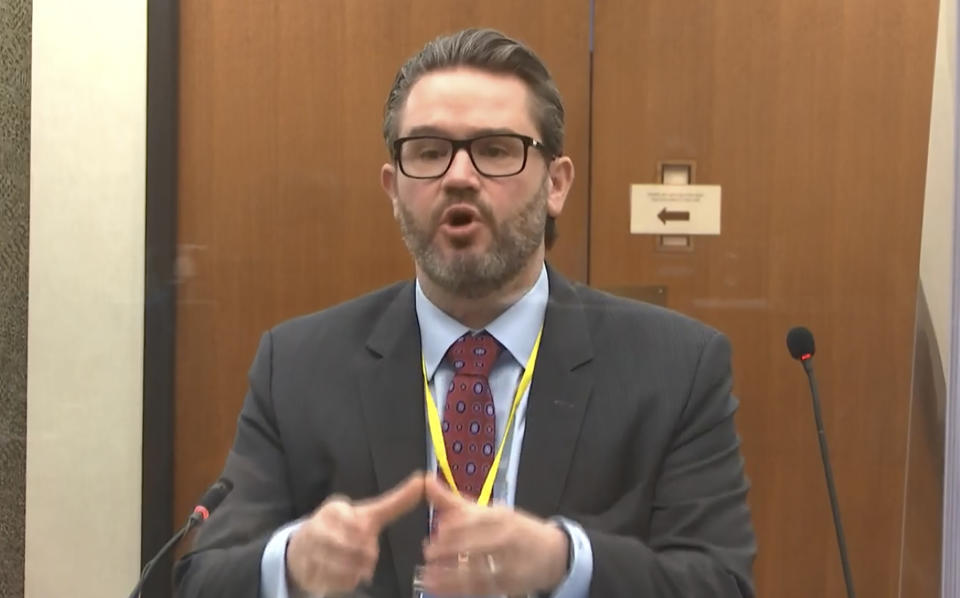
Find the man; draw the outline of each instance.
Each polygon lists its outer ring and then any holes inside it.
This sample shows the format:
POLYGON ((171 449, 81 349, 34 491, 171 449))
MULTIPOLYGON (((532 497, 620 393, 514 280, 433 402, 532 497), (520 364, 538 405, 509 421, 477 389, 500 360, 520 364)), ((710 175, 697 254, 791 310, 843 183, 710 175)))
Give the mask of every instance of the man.
POLYGON ((571 160, 562 154, 564 115, 560 97, 545 67, 528 48, 492 30, 468 30, 433 41, 401 68, 385 106, 384 133, 391 158, 381 169, 382 184, 416 265, 416 281, 394 285, 336 307, 284 323, 264 335, 250 372, 250 385, 224 472, 236 488, 200 531, 194 550, 177 565, 177 585, 182 596, 410 596, 414 586, 432 596, 553 595, 561 598, 602 597, 753 596, 751 571, 756 545, 745 500, 747 489, 733 418, 729 345, 721 334, 679 314, 572 285, 543 262, 575 173, 571 160))

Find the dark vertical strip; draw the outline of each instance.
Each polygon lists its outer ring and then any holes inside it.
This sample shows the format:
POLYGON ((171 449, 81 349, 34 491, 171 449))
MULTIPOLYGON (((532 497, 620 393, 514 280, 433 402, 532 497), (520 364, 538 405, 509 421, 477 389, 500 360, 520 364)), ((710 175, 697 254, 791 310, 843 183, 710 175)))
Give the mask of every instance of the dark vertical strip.
MULTIPOLYGON (((175 268, 177 235, 177 161, 179 5, 178 0, 147 0, 147 113, 145 271, 142 489, 141 518, 141 565, 150 559, 173 533, 173 518, 174 359, 176 302, 175 268)), ((169 597, 171 593, 171 563, 168 557, 155 566, 143 593, 144 597, 169 597)))
POLYGON ((29 242, 29 206, 32 0, 0 0, 0 598, 12 598, 24 595, 25 500, 27 383, 27 341, 29 242))

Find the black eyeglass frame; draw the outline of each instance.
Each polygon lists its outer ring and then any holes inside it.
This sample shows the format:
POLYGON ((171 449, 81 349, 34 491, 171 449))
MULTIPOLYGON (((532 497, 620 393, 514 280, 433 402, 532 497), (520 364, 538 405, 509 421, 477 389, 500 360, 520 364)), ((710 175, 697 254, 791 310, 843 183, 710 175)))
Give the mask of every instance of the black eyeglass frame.
POLYGON ((401 172, 409 178, 424 180, 441 178, 447 173, 455 157, 461 149, 466 149, 468 156, 477 172, 483 176, 490 178, 500 178, 514 176, 521 173, 525 168, 528 160, 529 148, 533 147, 542 152, 549 162, 559 156, 550 152, 544 143, 529 136, 515 133, 492 133, 464 139, 452 139, 435 135, 423 135, 404 137, 394 140, 393 147, 395 160, 401 172), (523 160, 517 171, 505 174, 486 174, 477 164, 472 151, 472 144, 478 140, 487 139, 493 137, 508 137, 518 139, 524 143, 523 160), (401 149, 403 144, 409 140, 434 139, 450 142, 452 147, 447 166, 439 174, 430 176, 415 176, 408 173, 404 168, 401 156, 401 149))

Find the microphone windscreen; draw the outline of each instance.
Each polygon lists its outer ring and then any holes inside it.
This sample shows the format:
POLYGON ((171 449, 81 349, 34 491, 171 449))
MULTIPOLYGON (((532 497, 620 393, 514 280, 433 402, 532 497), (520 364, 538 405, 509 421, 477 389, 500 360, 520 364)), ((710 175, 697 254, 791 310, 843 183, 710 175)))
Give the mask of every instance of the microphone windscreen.
POLYGON ((233 489, 233 483, 229 479, 221 478, 207 490, 198 503, 198 506, 204 507, 208 512, 212 512, 224 499, 233 489))
POLYGON ((813 334, 805 327, 799 326, 791 329, 788 333, 786 339, 787 346, 791 355, 795 359, 800 359, 806 356, 813 356, 815 352, 815 346, 813 334))

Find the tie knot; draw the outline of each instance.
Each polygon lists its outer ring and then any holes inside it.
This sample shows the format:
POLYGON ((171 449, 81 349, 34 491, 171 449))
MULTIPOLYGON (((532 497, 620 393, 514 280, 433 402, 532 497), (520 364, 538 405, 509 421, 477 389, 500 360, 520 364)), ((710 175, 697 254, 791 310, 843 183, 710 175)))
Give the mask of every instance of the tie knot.
POLYGON ((501 350, 501 346, 492 335, 484 331, 474 336, 468 332, 453 343, 445 354, 445 360, 453 366, 456 374, 488 376, 501 350))

